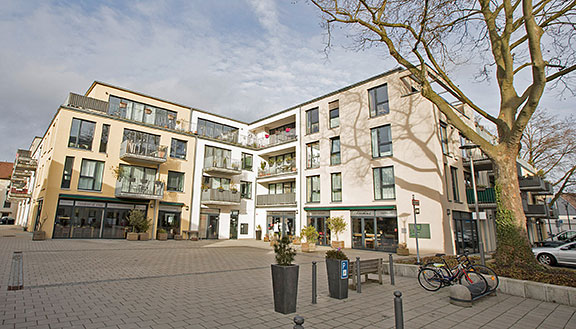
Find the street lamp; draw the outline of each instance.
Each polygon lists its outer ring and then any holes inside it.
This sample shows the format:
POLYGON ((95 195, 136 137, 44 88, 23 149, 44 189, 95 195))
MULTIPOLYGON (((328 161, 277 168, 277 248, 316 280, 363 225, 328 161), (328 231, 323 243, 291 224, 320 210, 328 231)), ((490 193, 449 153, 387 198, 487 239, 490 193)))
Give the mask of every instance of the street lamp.
POLYGON ((472 182, 474 195, 474 203, 476 216, 480 238, 478 243, 480 252, 481 264, 485 266, 485 254, 483 240, 483 231, 482 226, 480 223, 479 209, 478 200, 478 196, 476 184, 475 179, 474 162, 472 154, 472 150, 480 147, 475 144, 464 144, 459 148, 466 150, 467 154, 470 159, 471 169, 472 182))
POLYGON ((570 230, 572 229, 571 226, 570 220, 569 209, 568 211, 569 207, 568 202, 565 201, 566 214, 567 214, 568 225, 570 230))

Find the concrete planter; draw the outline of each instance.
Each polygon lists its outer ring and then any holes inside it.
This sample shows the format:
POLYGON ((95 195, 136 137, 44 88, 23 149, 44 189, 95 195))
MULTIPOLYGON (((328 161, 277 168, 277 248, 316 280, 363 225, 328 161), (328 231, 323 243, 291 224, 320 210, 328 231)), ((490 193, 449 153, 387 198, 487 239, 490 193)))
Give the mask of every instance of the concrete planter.
POLYGON ((262 240, 262 231, 256 231, 256 240, 262 240))
POLYGON ((34 231, 33 234, 32 240, 35 241, 41 241, 46 239, 46 232, 44 231, 34 231))
POLYGON ((183 238, 181 234, 175 234, 174 236, 174 240, 179 240, 177 241, 182 240, 183 240, 183 238))
POLYGON ((137 241, 139 236, 139 234, 134 232, 131 232, 127 233, 127 240, 130 241, 137 241))
POLYGON ((166 241, 168 237, 168 233, 157 233, 157 240, 164 241, 166 241))
POLYGON ((148 232, 144 232, 142 233, 138 233, 139 240, 142 241, 148 241, 150 238, 150 236, 148 232))
POLYGON ((339 249, 344 249, 344 241, 332 241, 331 244, 332 248, 336 249, 341 248, 339 249))
POLYGON ((331 298, 342 299, 348 298, 348 278, 344 279, 340 279, 341 269, 341 264, 342 260, 336 259, 326 258, 326 265, 328 280, 329 290, 329 294, 331 298))
POLYGON ((397 255, 402 256, 409 256, 409 249, 407 248, 402 248, 398 247, 397 250, 397 255))
POLYGON ((299 265, 282 266, 276 264, 272 264, 271 267, 273 285, 274 303, 274 307, 275 311, 284 314, 288 314, 296 312, 296 308, 298 285, 299 265))
POLYGON ((316 244, 314 243, 302 242, 301 245, 302 252, 312 252, 316 251, 316 244))

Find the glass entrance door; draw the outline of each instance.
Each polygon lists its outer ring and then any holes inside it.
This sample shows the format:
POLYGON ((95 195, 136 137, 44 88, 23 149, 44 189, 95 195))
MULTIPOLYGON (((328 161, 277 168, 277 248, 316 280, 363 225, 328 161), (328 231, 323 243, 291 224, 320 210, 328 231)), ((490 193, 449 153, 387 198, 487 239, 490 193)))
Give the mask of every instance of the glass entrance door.
POLYGON ((353 217, 352 220, 352 247, 355 248, 364 248, 363 233, 363 222, 362 218, 353 217))
POLYGON ((398 233, 397 222, 396 218, 390 218, 376 217, 376 240, 377 242, 376 249, 383 251, 392 252, 396 252, 398 243, 398 233))
POLYGON ((397 225, 397 218, 377 217, 352 217, 352 248, 367 249, 392 252, 396 252, 398 242, 397 225))
POLYGON ((456 249, 457 253, 463 253, 465 250, 472 253, 476 253, 479 252, 478 239, 478 233, 477 224, 476 220, 472 219, 470 214, 456 211, 454 213, 455 231, 456 243, 456 249))
POLYGON ((270 237, 275 235, 279 237, 286 235, 291 236, 295 235, 295 213, 291 212, 284 213, 276 213, 267 215, 268 230, 270 237))
POLYGON ((330 231, 328 227, 327 218, 325 217, 319 217, 311 216, 308 221, 308 225, 310 225, 314 227, 319 234, 319 236, 317 244, 322 245, 326 245, 326 246, 330 245, 331 240, 330 235, 330 231))
POLYGON ((237 239, 238 237, 238 216, 239 212, 237 211, 232 211, 230 217, 230 223, 229 238, 232 239, 237 239))
POLYGON ((173 239, 175 235, 180 235, 180 212, 172 212, 164 211, 160 210, 158 217, 158 229, 164 229, 168 234, 168 239, 173 239))
POLYGON ((218 233, 219 215, 211 214, 209 214, 208 217, 206 236, 207 239, 218 239, 218 233))

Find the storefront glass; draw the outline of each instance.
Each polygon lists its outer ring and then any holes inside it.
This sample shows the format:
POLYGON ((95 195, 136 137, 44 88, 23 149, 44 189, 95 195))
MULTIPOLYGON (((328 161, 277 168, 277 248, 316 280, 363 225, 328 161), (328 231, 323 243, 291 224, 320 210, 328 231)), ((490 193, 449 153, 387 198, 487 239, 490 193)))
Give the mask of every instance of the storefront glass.
POLYGON ((392 210, 363 210, 359 211, 351 211, 352 223, 352 248, 376 250, 391 252, 396 252, 398 241, 398 233, 396 211, 392 210))

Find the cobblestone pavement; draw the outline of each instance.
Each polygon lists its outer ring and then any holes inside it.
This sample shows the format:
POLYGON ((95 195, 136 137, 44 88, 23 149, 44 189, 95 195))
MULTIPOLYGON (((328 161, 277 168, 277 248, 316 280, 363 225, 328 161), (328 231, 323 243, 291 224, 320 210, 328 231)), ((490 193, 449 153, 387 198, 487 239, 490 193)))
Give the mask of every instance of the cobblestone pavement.
MULTIPOLYGON (((135 242, 108 240, 63 240, 31 241, 31 236, 11 226, 0 226, 0 328, 292 328, 294 315, 282 315, 273 311, 270 265, 275 257, 266 243, 257 241, 166 241, 135 242), (24 290, 6 291, 13 251, 22 251, 24 262, 24 290)), ((312 254, 297 254, 296 261, 300 266, 300 275, 297 313, 305 318, 304 328, 389 328, 394 327, 393 291, 400 290, 403 294, 405 328, 576 328, 576 308, 501 294, 478 301, 470 308, 462 308, 449 304, 447 288, 434 293, 424 291, 413 278, 396 277, 396 286, 391 286, 386 275, 383 285, 372 283, 364 284, 361 295, 351 290, 347 300, 337 300, 327 297, 327 282, 322 250, 312 254), (318 304, 311 304, 311 261, 318 261, 318 304)), ((387 257, 387 254, 351 250, 348 256, 366 258, 387 257)))

